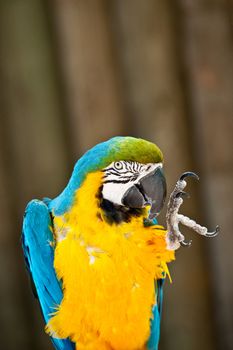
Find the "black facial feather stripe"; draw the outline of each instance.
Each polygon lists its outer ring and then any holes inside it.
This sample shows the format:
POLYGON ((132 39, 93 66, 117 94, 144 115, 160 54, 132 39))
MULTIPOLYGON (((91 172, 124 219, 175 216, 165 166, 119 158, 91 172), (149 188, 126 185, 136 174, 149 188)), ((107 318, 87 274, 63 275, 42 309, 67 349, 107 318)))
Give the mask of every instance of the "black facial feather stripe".
MULTIPOLYGON (((124 180, 122 181, 126 180, 133 181, 137 179, 139 174, 137 173, 133 173, 135 174, 130 173, 128 176, 124 175, 122 176, 119 174, 117 179, 115 180, 119 181, 124 180)), ((115 179, 108 179, 110 180, 106 180, 105 183, 108 181, 109 182, 110 182, 115 179)), ((108 178, 109 176, 109 174, 108 174, 104 176, 104 178, 108 178)))
POLYGON ((130 165, 132 164, 125 162, 124 163, 127 170, 132 171, 132 167, 130 165))
MULTIPOLYGON (((106 179, 107 180, 103 182, 106 183, 118 183, 125 184, 131 181, 132 181, 136 180, 144 166, 144 165, 137 162, 132 162, 121 161, 116 163, 121 163, 122 167, 121 169, 117 169, 114 165, 115 163, 108 168, 105 169, 104 179, 106 179), (110 178, 112 176, 116 178, 114 179, 108 180, 109 176, 110 178)), ((152 166, 148 165, 145 170, 147 170, 152 166)))
POLYGON ((124 162, 126 169, 127 169, 132 172, 133 171, 135 172, 140 170, 142 167, 143 166, 139 163, 135 162, 124 162))
POLYGON ((110 174, 114 175, 118 175, 130 173, 131 174, 133 173, 130 171, 118 171, 114 169, 107 169, 105 173, 109 175, 112 175, 110 174))
POLYGON ((117 180, 108 180, 104 181, 104 184, 108 183, 112 183, 125 184, 131 181, 131 178, 130 178, 126 180, 119 180, 121 179, 117 180))
POLYGON ((123 173, 125 172, 121 170, 128 170, 130 172, 137 172, 141 170, 143 166, 143 165, 137 162, 130 162, 123 161, 119 162, 123 165, 123 168, 121 169, 117 169, 114 165, 110 167, 105 169, 105 171, 114 171, 118 173, 123 173))
POLYGON ((119 174, 118 175, 112 174, 106 174, 102 177, 105 179, 108 179, 112 177, 114 178, 112 179, 136 179, 138 175, 139 174, 131 174, 133 173, 126 175, 121 176, 123 175, 119 174))

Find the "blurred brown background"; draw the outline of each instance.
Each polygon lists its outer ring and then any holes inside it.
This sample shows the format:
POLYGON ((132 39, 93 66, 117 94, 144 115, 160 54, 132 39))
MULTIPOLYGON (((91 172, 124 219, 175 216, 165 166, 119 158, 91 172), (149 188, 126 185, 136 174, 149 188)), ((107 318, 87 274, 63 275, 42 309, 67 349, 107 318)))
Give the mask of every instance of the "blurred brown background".
POLYGON ((202 179, 198 184, 193 180, 189 179, 189 190, 193 197, 183 205, 183 212, 214 229, 216 224, 221 225, 221 233, 217 238, 210 240, 195 236, 192 232, 183 230, 194 242, 190 249, 181 248, 177 254, 177 260, 171 268, 173 283, 167 282, 162 327, 161 350, 228 350, 233 349, 233 214, 232 210, 233 190, 233 158, 233 5, 231 1, 219 0, 8 0, 0 0, 0 114, 1 118, 0 141, 0 209, 1 216, 0 247, 0 348, 6 350, 41 350, 52 349, 49 339, 43 332, 43 323, 38 305, 31 292, 23 261, 20 240, 22 217, 26 204, 31 198, 54 197, 64 188, 71 173, 73 165, 83 152, 93 145, 114 135, 129 135, 142 137, 156 142, 164 152, 167 178, 170 191, 181 172, 188 170, 196 171, 202 179))

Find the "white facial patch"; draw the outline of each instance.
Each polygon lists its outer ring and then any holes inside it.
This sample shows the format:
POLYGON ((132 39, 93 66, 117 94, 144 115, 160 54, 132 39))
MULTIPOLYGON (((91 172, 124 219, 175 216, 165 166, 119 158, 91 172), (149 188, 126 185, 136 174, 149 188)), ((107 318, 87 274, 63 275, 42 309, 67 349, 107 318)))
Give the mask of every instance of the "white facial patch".
POLYGON ((115 204, 122 205, 122 198, 124 194, 132 185, 132 183, 125 184, 115 183, 106 183, 108 184, 104 184, 102 192, 103 198, 108 200, 115 204))
POLYGON ((127 190, 131 187, 136 184, 145 176, 149 174, 159 167, 161 168, 163 167, 162 163, 152 163, 144 164, 136 162, 127 161, 119 161, 111 163, 108 167, 104 169, 104 177, 102 194, 104 199, 108 200, 117 205, 122 205, 122 199, 127 190))

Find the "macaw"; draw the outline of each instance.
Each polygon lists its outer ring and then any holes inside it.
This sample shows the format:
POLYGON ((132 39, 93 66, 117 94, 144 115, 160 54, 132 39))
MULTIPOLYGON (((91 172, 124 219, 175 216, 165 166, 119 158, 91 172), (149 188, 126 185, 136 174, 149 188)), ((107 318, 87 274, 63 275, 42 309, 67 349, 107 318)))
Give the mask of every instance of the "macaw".
POLYGON ((206 228, 199 225, 192 220, 178 213, 179 208, 183 201, 186 176, 197 176, 190 172, 183 174, 178 181, 168 203, 167 220, 168 230, 159 225, 156 219, 164 204, 166 193, 166 182, 163 170, 163 156, 161 150, 154 144, 148 141, 131 137, 116 137, 99 144, 84 154, 76 164, 69 182, 63 192, 54 199, 32 200, 27 206, 24 217, 22 239, 23 249, 27 268, 30 274, 46 325, 46 332, 50 335, 56 350, 158 350, 164 279, 169 275, 167 264, 175 259, 174 252, 180 245, 190 245, 179 231, 179 222, 206 236, 213 236, 217 234, 218 228, 213 233, 208 233, 206 228))

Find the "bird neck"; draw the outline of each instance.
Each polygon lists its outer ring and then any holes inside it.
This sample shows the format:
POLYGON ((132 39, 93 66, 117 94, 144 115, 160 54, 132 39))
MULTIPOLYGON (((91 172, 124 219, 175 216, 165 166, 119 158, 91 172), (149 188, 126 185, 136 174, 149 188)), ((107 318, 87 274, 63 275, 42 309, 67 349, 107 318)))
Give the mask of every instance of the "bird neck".
POLYGON ((82 185, 77 191, 75 197, 74 205, 72 210, 75 209, 77 217, 82 218, 86 218, 86 222, 92 220, 102 222, 109 225, 118 225, 131 222, 135 218, 141 218, 142 220, 148 216, 148 210, 144 208, 140 209, 135 209, 127 208, 123 206, 115 204, 103 198, 102 193, 103 172, 99 171, 97 172, 89 173, 82 185))

